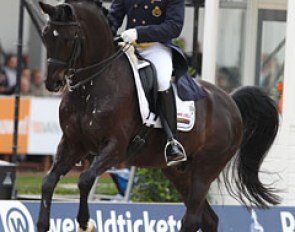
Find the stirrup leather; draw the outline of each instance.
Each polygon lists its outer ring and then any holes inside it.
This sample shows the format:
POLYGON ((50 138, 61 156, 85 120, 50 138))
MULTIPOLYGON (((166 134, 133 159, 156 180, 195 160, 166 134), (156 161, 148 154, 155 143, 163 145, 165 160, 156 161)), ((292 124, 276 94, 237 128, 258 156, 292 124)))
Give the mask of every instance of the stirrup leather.
POLYGON ((164 150, 165 160, 167 164, 167 166, 172 166, 177 165, 182 162, 187 160, 187 156, 184 148, 181 144, 180 142, 179 142, 175 139, 170 139, 172 140, 168 140, 165 146, 164 150), (168 146, 172 145, 172 144, 176 145, 181 149, 184 156, 183 159, 175 161, 169 161, 168 163, 167 157, 167 153, 166 153, 168 146))

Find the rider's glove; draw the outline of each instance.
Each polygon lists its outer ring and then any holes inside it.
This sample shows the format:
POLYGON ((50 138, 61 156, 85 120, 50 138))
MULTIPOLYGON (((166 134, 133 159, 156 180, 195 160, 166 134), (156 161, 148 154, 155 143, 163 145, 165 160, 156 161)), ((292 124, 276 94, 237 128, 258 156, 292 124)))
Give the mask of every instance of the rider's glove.
POLYGON ((125 31, 121 34, 121 36, 124 42, 131 43, 136 41, 138 37, 137 32, 137 30, 135 29, 129 29, 125 31))

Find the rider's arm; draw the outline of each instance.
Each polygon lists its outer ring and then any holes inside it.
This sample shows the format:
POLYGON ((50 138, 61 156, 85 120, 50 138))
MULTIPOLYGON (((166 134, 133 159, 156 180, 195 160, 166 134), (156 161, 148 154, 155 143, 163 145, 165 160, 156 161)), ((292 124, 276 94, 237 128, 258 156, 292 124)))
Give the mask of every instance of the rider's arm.
POLYGON ((125 16, 126 14, 126 10, 124 2, 124 0, 113 0, 111 6, 109 10, 108 17, 108 18, 110 21, 114 30, 117 31, 122 24, 125 16))

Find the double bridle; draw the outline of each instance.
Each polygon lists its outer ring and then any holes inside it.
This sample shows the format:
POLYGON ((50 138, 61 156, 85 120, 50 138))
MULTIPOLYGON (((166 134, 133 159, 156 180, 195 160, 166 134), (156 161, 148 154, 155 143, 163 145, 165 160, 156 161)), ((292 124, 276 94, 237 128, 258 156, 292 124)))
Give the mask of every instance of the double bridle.
POLYGON ((72 91, 82 86, 88 82, 99 76, 106 68, 110 66, 112 62, 122 56, 126 50, 130 47, 130 44, 126 44, 122 47, 121 47, 114 53, 109 57, 97 63, 81 68, 75 68, 78 57, 81 55, 84 39, 81 32, 81 27, 79 23, 75 21, 73 22, 62 22, 49 20, 48 23, 52 25, 59 26, 73 26, 78 28, 78 30, 75 34, 74 39, 73 37, 74 43, 72 53, 68 61, 69 62, 54 58, 48 58, 47 63, 62 68, 66 68, 65 75, 66 82, 70 91, 72 91), (75 83, 74 82, 77 75, 87 71, 91 71, 92 69, 96 72, 86 79, 80 80, 75 83))

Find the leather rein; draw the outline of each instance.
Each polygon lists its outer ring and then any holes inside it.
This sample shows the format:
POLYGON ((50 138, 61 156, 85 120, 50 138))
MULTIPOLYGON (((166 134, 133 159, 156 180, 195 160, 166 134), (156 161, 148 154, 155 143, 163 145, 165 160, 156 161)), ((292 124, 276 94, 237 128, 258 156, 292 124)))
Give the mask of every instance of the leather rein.
POLYGON ((47 63, 66 69, 65 74, 65 78, 70 92, 80 87, 89 82, 97 77, 108 67, 112 64, 112 62, 116 60, 124 54, 124 51, 128 50, 131 45, 126 43, 124 46, 120 46, 118 50, 109 57, 99 62, 85 67, 79 68, 75 68, 77 59, 81 55, 84 39, 81 35, 81 27, 79 22, 62 22, 49 20, 48 23, 57 26, 72 26, 77 27, 79 31, 75 33, 74 40, 73 50, 68 62, 58 59, 52 58, 48 58, 47 63), (85 79, 80 80, 75 83, 74 84, 76 75, 93 70, 96 72, 85 79))

